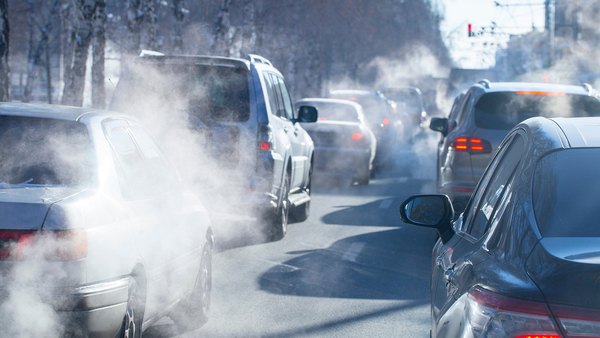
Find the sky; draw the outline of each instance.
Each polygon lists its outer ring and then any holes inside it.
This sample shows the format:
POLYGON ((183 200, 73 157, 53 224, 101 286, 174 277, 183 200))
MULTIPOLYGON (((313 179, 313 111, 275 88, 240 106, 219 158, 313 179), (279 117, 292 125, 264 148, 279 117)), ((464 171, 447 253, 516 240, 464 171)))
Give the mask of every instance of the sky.
POLYGON ((493 67, 495 63, 495 53, 498 48, 502 48, 509 39, 510 34, 523 34, 529 32, 533 29, 544 31, 544 0, 437 0, 433 1, 444 18, 441 26, 442 35, 449 49, 456 66, 463 68, 486 68, 493 67), (472 31, 476 33, 481 32, 483 27, 485 33, 474 37, 468 37, 468 23, 472 24, 472 31), (494 25, 494 34, 490 34, 491 29, 494 25))

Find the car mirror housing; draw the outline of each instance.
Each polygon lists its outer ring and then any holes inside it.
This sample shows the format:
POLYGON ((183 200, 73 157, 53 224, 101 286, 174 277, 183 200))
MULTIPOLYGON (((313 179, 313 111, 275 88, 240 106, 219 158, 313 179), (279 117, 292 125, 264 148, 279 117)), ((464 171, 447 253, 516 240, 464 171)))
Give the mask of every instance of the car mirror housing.
POLYGON ((311 106, 301 106, 298 110, 298 118, 295 120, 298 122, 309 123, 316 122, 318 118, 318 112, 316 108, 311 106))
POLYGON ((451 223, 454 218, 454 209, 448 195, 434 194, 432 195, 416 195, 412 196, 403 202, 400 207, 400 213, 402 221, 409 224, 436 229, 438 232, 444 244, 454 235, 454 231, 452 230, 451 223))
POLYGON ((448 119, 446 118, 439 118, 435 117, 431 119, 431 120, 429 128, 432 130, 442 133, 446 137, 448 133, 448 119))

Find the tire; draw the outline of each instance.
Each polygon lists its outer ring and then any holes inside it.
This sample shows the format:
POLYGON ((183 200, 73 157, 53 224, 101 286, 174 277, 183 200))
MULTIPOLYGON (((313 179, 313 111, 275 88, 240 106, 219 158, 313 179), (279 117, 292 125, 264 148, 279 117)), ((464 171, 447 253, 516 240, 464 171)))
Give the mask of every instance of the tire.
POLYGON ((371 170, 369 169, 369 165, 367 165, 367 167, 364 171, 357 173, 360 175, 353 181, 358 184, 356 185, 363 186, 368 185, 371 175, 371 170))
POLYGON ((212 249, 208 242, 203 249, 200 265, 200 268, 193 291, 189 298, 183 301, 178 308, 168 316, 184 331, 192 331, 198 329, 208 321, 208 315, 210 307, 212 284, 212 249))
POLYGON ((136 282, 133 278, 130 278, 129 291, 129 295, 127 304, 127 308, 120 331, 115 338, 140 338, 143 320, 143 313, 142 296, 139 290, 139 288, 136 282))
POLYGON ((289 201, 289 177, 287 171, 286 172, 284 178, 281 195, 281 200, 275 213, 271 213, 267 218, 267 233, 269 241, 277 241, 282 239, 285 235, 287 231, 288 218, 290 206, 289 201))
MULTIPOLYGON (((290 209, 289 216, 289 221, 294 222, 303 222, 309 217, 310 213, 310 199, 309 201, 299 206, 290 209)), ((312 173, 312 166, 309 171, 308 179, 308 183, 306 187, 306 191, 310 197, 311 195, 312 173)))

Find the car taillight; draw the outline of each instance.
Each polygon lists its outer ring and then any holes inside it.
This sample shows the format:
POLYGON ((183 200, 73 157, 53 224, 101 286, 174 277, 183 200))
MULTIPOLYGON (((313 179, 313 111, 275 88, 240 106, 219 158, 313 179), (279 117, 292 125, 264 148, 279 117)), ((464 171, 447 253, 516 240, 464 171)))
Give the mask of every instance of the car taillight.
POLYGON ((465 298, 466 306, 465 311, 469 325, 476 337, 485 338, 552 338, 561 338, 550 316, 549 310, 544 303, 517 299, 497 294, 479 287, 476 287, 461 298, 465 298))
POLYGON ((23 260, 37 258, 41 258, 51 261, 64 261, 81 259, 87 257, 87 234, 85 230, 79 229, 73 230, 44 230, 40 231, 20 230, 0 230, 0 260, 23 260))
POLYGON ((477 138, 459 137, 451 142, 451 147, 458 151, 466 151, 473 154, 482 153, 490 153, 492 149, 491 150, 491 145, 489 141, 477 138))
POLYGON ((388 125, 390 122, 391 121, 387 118, 383 118, 383 122, 382 120, 383 125, 388 125))
POLYGON ((560 325, 566 333, 568 337, 587 338, 600 337, 600 310, 561 305, 550 304, 550 308, 558 319, 560 325))
POLYGON ((260 125, 259 129, 258 146, 259 150, 262 151, 269 151, 274 150, 274 137, 271 126, 267 124, 268 125, 260 125))
POLYGON ((352 139, 357 140, 359 140, 363 138, 363 134, 361 133, 353 133, 352 135, 352 139))

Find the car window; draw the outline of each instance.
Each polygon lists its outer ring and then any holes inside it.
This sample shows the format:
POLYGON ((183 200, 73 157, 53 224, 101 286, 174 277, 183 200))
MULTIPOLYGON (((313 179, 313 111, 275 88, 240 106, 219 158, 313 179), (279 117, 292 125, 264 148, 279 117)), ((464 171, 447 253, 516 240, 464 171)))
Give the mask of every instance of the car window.
POLYGON ((465 97, 462 101, 462 105, 460 108, 457 118, 456 117, 457 126, 462 126, 465 122, 468 115, 467 109, 468 109, 472 94, 471 92, 468 92, 465 97))
POLYGON ((268 72, 263 73, 269 99, 269 104, 271 111, 273 115, 277 116, 278 110, 278 104, 275 90, 274 89, 274 84, 273 80, 268 72))
POLYGON ((92 172, 92 148, 87 128, 83 123, 44 118, 37 118, 14 116, 0 116, 0 141, 2 145, 0 149, 0 188, 12 188, 27 187, 33 185, 80 185, 88 182, 92 172))
POLYGON ((276 78, 278 79, 281 92, 283 100, 283 104, 285 111, 285 115, 287 119, 292 120, 293 118, 293 107, 289 92, 284 82, 283 78, 277 76, 276 78))
POLYGON ((536 166, 533 183, 533 205, 537 223, 542 237, 600 237, 600 228, 597 215, 600 208, 600 201, 597 197, 600 190, 600 176, 597 171, 600 166, 600 148, 590 149, 569 149, 552 153, 542 158, 536 166))
POLYGON ((584 95, 573 95, 561 93, 553 93, 550 95, 543 93, 530 94, 529 92, 496 92, 485 94, 478 100, 474 107, 475 117, 475 123, 478 128, 501 130, 509 130, 519 123, 529 118, 538 116, 553 117, 579 117, 600 116, 600 102, 595 97, 584 95))
POLYGON ((155 190, 164 192, 164 189, 168 189, 170 183, 174 182, 174 176, 168 163, 157 146, 149 135, 140 127, 131 127, 130 130, 138 145, 141 152, 146 160, 150 173, 153 178, 154 186, 155 190))
POLYGON ((279 84, 279 80, 277 76, 273 74, 270 74, 271 79, 273 86, 273 90, 275 94, 277 101, 277 116, 284 119, 287 119, 283 97, 280 85, 279 84))
POLYGON ((344 104, 330 103, 308 102, 304 102, 300 105, 307 105, 316 107, 318 111, 318 120, 325 121, 325 120, 336 121, 356 122, 360 122, 361 118, 360 114, 355 107, 350 105, 344 104))
POLYGON ((148 192, 148 188, 151 183, 151 178, 148 172, 142 156, 125 127, 117 127, 109 130, 107 135, 113 150, 114 160, 117 173, 119 177, 119 183, 123 197, 128 199, 141 197, 148 192))
POLYGON ((520 161, 524 150, 524 139, 520 136, 516 134, 507 149, 499 160, 497 165, 491 171, 491 177, 479 202, 477 208, 473 209, 472 217, 473 221, 468 226, 467 232, 475 238, 480 238, 484 233, 487 228, 488 223, 492 217, 496 208, 497 204, 501 197, 514 170, 520 161))

